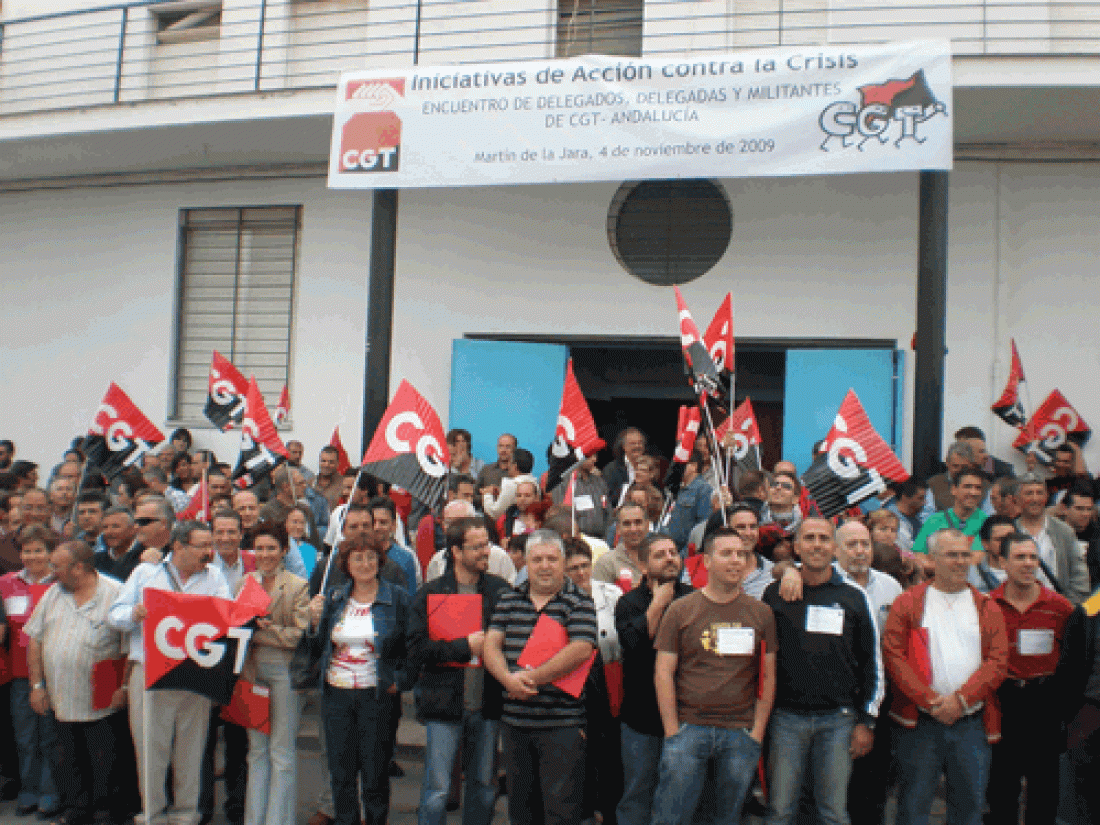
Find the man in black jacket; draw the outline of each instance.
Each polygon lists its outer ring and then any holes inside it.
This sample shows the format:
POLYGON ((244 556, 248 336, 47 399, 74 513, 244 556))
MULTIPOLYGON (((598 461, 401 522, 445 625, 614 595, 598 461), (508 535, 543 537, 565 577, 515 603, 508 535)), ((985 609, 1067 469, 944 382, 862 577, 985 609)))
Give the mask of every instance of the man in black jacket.
POLYGON ((446 538, 451 560, 442 576, 421 586, 414 600, 409 623, 409 666, 420 678, 415 692, 417 716, 427 726, 427 745, 419 821, 425 825, 444 825, 452 767, 461 746, 466 757, 463 825, 487 825, 492 820, 497 788, 493 769, 502 699, 501 685, 481 665, 485 631, 500 593, 511 587, 503 578, 487 573, 490 543, 482 518, 462 518, 448 526, 446 538), (479 629, 463 634, 469 615, 464 603, 480 601, 479 629))
POLYGON ((1057 672, 1063 717, 1067 724, 1067 750, 1073 772, 1081 822, 1100 821, 1100 784, 1096 780, 1096 768, 1100 760, 1100 656, 1097 649, 1100 636, 1100 606, 1095 595, 1074 610, 1066 624, 1057 672))
POLYGON ((643 574, 641 583, 618 600, 615 611, 616 630, 622 651, 624 694, 621 709, 624 792, 616 810, 619 825, 647 825, 650 821, 664 736, 654 683, 654 668, 657 654, 653 644, 660 621, 668 607, 674 600, 692 591, 690 586, 680 581, 682 562, 674 541, 665 534, 648 534, 638 546, 638 555, 643 574))

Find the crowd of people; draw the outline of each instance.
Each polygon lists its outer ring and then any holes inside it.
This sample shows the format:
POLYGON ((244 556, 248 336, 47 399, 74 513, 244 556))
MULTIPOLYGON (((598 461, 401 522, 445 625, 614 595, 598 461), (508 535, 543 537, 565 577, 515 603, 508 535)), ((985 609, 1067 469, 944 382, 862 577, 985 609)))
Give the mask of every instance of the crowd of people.
POLYGON ((0 676, 0 796, 16 800, 18 814, 71 825, 97 822, 196 825, 214 816, 217 744, 224 746, 224 812, 231 823, 281 825, 298 819, 296 731, 307 704, 319 708, 324 786, 310 825, 381 825, 387 821, 403 692, 410 692, 427 737, 418 816, 419 825, 441 825, 459 807, 464 825, 487 825, 503 792, 512 825, 735 823, 752 813, 772 824, 879 825, 893 795, 900 825, 926 823, 942 783, 949 825, 1053 823, 1060 810, 1072 822, 1100 822, 1100 595, 1100 530, 1095 485, 1078 447, 1064 444, 1051 468, 1030 466, 1021 474, 989 455, 980 429, 959 429, 938 475, 899 483, 838 517, 823 518, 791 462, 723 473, 724 449, 703 439, 681 466, 649 451, 645 434, 632 426, 620 433, 607 465, 587 457, 549 491, 513 435, 501 434, 489 465, 470 455, 471 433, 457 428, 446 434, 451 460, 444 499, 431 508, 356 468, 340 471, 338 449, 322 448, 315 472, 305 466, 303 444, 287 442, 288 459, 249 490, 235 485, 231 468, 178 429, 164 446, 111 480, 100 475, 75 444, 51 470, 17 456, 14 443, 0 440, 0 584, 3 643, 0 676), (145 687, 146 589, 233 599, 251 580, 271 598, 248 647, 240 678, 271 696, 268 729, 239 727, 204 695, 183 689, 145 687), (204 521, 194 517, 199 496, 210 500, 204 521))

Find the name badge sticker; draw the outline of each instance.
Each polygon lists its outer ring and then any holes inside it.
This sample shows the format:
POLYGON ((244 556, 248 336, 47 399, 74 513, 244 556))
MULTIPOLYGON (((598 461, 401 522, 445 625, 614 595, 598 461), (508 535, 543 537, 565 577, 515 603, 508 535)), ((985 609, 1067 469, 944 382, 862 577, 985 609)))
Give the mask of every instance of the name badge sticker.
POLYGON ((726 627, 717 628, 717 652, 723 656, 743 656, 752 655, 755 645, 755 636, 753 627, 730 628, 726 627))
POLYGON ((10 617, 21 617, 27 614, 29 606, 29 598, 25 595, 11 596, 4 600, 4 606, 6 614, 10 617))
POLYGON ((591 495, 576 495, 573 500, 576 511, 586 511, 594 509, 594 503, 591 495))
POLYGON ((842 608, 816 605, 809 605, 807 609, 805 630, 809 633, 816 633, 839 636, 843 633, 844 612, 842 608))
POLYGON ((1049 655, 1053 650, 1054 631, 1050 629, 1020 629, 1018 633, 1018 639, 1017 644, 1020 655, 1030 656, 1049 655))

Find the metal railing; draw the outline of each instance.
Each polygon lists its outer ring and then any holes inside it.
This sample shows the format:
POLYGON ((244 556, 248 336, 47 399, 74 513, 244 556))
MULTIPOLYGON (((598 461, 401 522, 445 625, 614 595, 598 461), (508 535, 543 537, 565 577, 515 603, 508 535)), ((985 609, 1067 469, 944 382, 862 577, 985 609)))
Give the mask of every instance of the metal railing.
POLYGON ((541 0, 401 0, 144 0, 123 4, 0 21, 0 116, 147 101, 333 87, 342 69, 537 59, 596 51, 638 55, 690 54, 781 46, 813 46, 828 52, 852 44, 931 37, 951 39, 956 54, 1100 54, 1100 0, 1058 0, 1051 2, 932 0, 922 3, 900 0, 541 0))

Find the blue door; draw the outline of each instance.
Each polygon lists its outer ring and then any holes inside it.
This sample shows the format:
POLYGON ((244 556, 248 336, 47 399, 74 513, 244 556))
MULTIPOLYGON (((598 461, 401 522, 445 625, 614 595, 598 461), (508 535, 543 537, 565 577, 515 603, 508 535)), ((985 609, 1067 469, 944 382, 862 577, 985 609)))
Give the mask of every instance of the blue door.
POLYGON ((517 437, 519 446, 530 451, 534 457, 534 475, 539 475, 547 468, 546 449, 554 438, 569 352, 566 345, 455 339, 452 350, 451 388, 448 427, 469 429, 473 437, 472 454, 488 463, 496 462, 496 441, 501 433, 508 432, 517 437))
POLYGON ((809 467, 813 444, 827 435, 842 401, 850 388, 855 391, 879 435, 898 453, 901 440, 901 401, 903 366, 902 352, 889 349, 805 350, 792 349, 787 351, 783 419, 783 458, 794 462, 800 474, 809 467))

